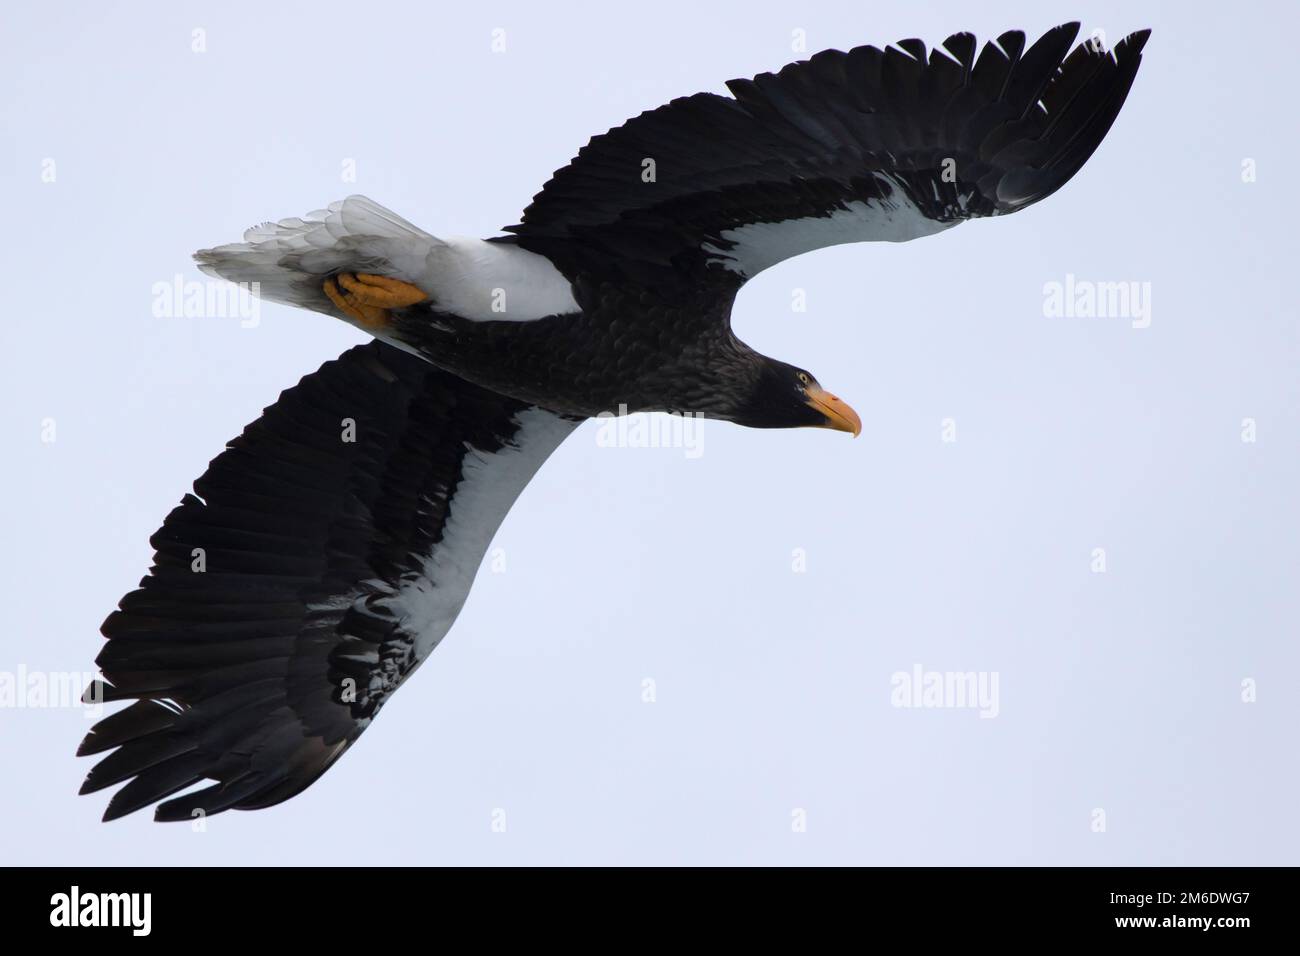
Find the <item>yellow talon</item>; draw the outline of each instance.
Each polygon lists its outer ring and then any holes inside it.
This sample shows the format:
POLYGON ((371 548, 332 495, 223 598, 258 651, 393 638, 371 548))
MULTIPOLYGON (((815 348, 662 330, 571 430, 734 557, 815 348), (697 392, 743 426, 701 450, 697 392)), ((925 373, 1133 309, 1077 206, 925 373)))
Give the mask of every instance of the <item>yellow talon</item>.
POLYGON ((329 299, 345 314, 367 327, 384 327, 391 321, 390 309, 406 307, 428 299, 427 295, 416 286, 399 280, 381 276, 365 274, 340 273, 337 277, 327 278, 323 284, 323 290, 329 299))
POLYGON ((323 290, 329 299, 346 315, 366 327, 381 327, 387 324, 387 314, 384 310, 362 304, 353 300, 351 296, 340 291, 334 278, 327 278, 323 285, 323 290))
POLYGON ((403 308, 423 301, 429 297, 416 286, 397 279, 375 275, 342 273, 339 278, 343 285, 368 304, 389 308, 403 308))

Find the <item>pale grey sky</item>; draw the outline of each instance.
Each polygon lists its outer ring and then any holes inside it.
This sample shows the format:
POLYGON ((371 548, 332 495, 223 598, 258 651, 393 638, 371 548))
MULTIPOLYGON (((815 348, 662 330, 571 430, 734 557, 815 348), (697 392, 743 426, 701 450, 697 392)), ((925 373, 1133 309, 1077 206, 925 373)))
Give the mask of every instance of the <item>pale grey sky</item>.
POLYGON ((2 569, 8 596, 0 674, 91 671, 102 618, 148 569, 148 537, 224 442, 302 375, 361 339, 357 331, 322 316, 266 304, 254 329, 233 318, 155 317, 154 284, 201 279, 188 254, 236 238, 252 222, 300 214, 360 191, 435 233, 492 235, 589 136, 659 103, 794 60, 793 31, 806 31, 807 50, 1020 28, 1033 35, 1072 17, 1116 40, 1136 28, 1154 28, 1132 96, 1097 154, 1062 192, 1022 214, 907 244, 841 246, 781 264, 747 285, 736 306, 739 333, 758 349, 808 368, 862 413, 862 438, 821 431, 763 432, 705 422, 700 450, 601 447, 588 423, 539 474, 497 536, 505 572, 483 573, 456 628, 350 753, 307 792, 271 810, 220 815, 201 833, 138 815, 103 826, 105 795, 75 796, 90 763, 72 755, 90 722, 77 708, 0 707, 0 860, 11 863, 615 863, 1296 864, 1295 816, 1300 534, 1300 351, 1294 291, 1294 5, 1282 3, 683 3, 645 5, 315 3, 281 10, 262 3, 8 4, 0 15, 0 169, 6 201, 6 321, 1 325, 2 569), (898 707, 893 675, 914 670, 996 675, 997 710, 898 707), (1139 282, 1150 318, 1047 315, 1045 286, 1081 282, 1139 282))

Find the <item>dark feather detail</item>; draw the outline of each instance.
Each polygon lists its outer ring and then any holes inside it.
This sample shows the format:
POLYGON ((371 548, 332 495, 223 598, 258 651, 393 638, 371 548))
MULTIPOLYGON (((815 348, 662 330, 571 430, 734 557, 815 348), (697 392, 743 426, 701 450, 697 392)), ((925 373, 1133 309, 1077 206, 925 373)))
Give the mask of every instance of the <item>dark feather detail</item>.
MULTIPOLYGON (((218 456, 152 538, 156 553, 153 569, 103 624, 106 643, 97 661, 105 677, 86 691, 91 700, 136 702, 98 722, 82 743, 79 754, 107 753, 88 774, 82 793, 129 781, 110 801, 105 820, 132 812, 206 779, 216 784, 159 806, 158 820, 189 819, 192 813, 268 806, 307 787, 355 740, 418 661, 416 641, 390 604, 402 583, 425 575, 423 560, 441 541, 472 455, 477 464, 521 439, 521 414, 540 410, 467 383, 405 353, 374 341, 351 350, 288 390, 218 456), (205 568, 196 572, 194 550, 202 549, 205 568), (344 439, 345 419, 352 422, 351 442, 344 439)), ((499 522, 514 497, 502 496, 498 513, 478 516, 485 522, 499 522)))
MULTIPOLYGON (((708 250, 729 248, 725 233, 746 225, 828 217, 855 202, 906 201, 938 224, 1017 211, 1054 193, 1078 171, 1108 132, 1132 84, 1149 31, 1134 33, 1108 54, 1090 39, 1070 52, 1079 24, 1056 26, 1027 49, 1021 32, 1006 32, 977 53, 974 36, 959 32, 929 53, 921 40, 907 39, 885 49, 828 50, 778 71, 727 83, 734 99, 703 93, 673 101, 592 139, 536 196, 507 240, 548 256, 571 276, 604 275, 649 285, 688 288, 694 295, 711 280, 718 297, 733 294, 737 281, 708 250), (642 177, 646 159, 655 161, 653 182, 642 177)), ((790 255, 823 245, 826 237, 809 236, 804 247, 796 239, 790 255)), ((873 235, 867 222, 859 239, 895 237, 873 235)))

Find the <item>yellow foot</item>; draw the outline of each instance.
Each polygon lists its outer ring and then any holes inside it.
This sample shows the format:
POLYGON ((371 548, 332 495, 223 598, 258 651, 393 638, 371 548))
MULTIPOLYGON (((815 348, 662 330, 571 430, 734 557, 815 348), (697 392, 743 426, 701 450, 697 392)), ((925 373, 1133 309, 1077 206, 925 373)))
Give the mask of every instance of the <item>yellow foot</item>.
POLYGON ((323 285, 323 291, 342 312, 367 327, 382 327, 388 325, 391 319, 389 309, 406 307, 428 299, 427 295, 416 286, 399 280, 375 275, 340 273, 335 277, 327 278, 323 285))

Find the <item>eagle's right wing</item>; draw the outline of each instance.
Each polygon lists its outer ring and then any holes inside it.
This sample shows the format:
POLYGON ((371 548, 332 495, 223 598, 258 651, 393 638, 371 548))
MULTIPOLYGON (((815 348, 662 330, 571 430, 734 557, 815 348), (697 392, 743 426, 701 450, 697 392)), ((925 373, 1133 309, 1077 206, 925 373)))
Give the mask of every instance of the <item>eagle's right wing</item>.
POLYGON ((120 817, 206 779, 214 784, 159 805, 157 820, 185 820, 195 814, 264 807, 292 797, 320 776, 365 729, 388 697, 446 634, 465 600, 479 564, 501 520, 535 472, 578 422, 483 390, 378 341, 351 349, 289 389, 218 456, 153 537, 154 567, 102 625, 107 642, 97 660, 104 676, 86 692, 92 699, 136 701, 95 724, 78 753, 107 753, 88 774, 83 794, 128 781, 110 800, 104 819, 120 817))

